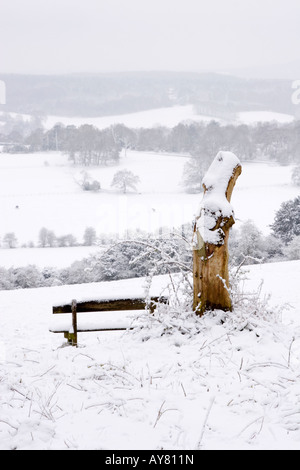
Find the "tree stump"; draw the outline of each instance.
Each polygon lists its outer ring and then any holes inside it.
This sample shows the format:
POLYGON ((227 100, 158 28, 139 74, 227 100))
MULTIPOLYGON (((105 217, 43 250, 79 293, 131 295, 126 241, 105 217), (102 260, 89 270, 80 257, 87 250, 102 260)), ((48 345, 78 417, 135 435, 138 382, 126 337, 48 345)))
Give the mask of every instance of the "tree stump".
POLYGON ((232 306, 229 285, 228 260, 228 241, 230 228, 235 223, 233 210, 230 203, 233 189, 242 169, 239 159, 232 152, 219 152, 213 161, 202 181, 204 192, 202 202, 195 220, 193 246, 193 279, 194 289, 193 308, 198 315, 202 315, 207 310, 221 309, 225 311, 232 310, 232 306))

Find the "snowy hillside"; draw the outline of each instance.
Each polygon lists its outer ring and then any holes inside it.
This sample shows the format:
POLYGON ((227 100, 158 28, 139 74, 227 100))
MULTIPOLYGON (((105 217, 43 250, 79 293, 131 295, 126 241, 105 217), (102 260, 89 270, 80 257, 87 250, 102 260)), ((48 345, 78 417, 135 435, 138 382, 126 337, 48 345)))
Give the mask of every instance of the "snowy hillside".
POLYGON ((238 122, 245 124, 254 124, 258 122, 268 122, 275 121, 279 123, 289 123, 294 120, 294 116, 286 114, 267 111, 248 111, 246 112, 242 112, 238 114, 238 122))
MULTIPOLYGON (((58 300, 88 295, 97 291, 97 285, 72 286, 0 292, 1 331, 0 336, 0 449, 178 449, 182 450, 205 449, 299 449, 300 431, 299 403, 300 397, 299 377, 300 355, 300 295, 298 287, 300 270, 300 262, 290 262, 250 267, 245 289, 255 289, 263 277, 265 282, 261 298, 268 293, 272 294, 269 313, 264 316, 254 311, 257 304, 253 296, 253 310, 246 313, 240 310, 225 316, 219 312, 199 320, 183 312, 171 316, 166 312, 150 319, 142 316, 136 324, 136 329, 123 333, 100 333, 79 334, 79 348, 63 347, 63 335, 48 333, 52 304, 58 300), (272 304, 289 304, 289 308, 282 315, 272 304), (163 329, 169 333, 161 336, 163 329)), ((124 288, 142 290, 145 283, 144 279, 120 281, 124 288)), ((156 288, 165 286, 171 280, 163 276, 156 279, 156 288)), ((117 287, 114 283, 103 286, 108 293, 117 287)))
MULTIPOLYGON (((132 128, 141 128, 139 127, 149 128, 157 126, 162 126, 171 128, 183 122, 202 122, 207 123, 213 120, 222 124, 230 122, 214 116, 197 114, 193 105, 188 105, 180 106, 178 105, 170 107, 153 109, 125 114, 94 117, 73 117, 49 115, 43 120, 43 125, 46 129, 50 129, 58 123, 65 125, 70 125, 79 126, 85 124, 90 124, 100 129, 104 129, 116 124, 123 124, 127 127, 132 128)), ((238 124, 253 124, 257 122, 266 122, 275 121, 279 123, 288 123, 294 121, 294 116, 287 114, 270 111, 247 111, 238 113, 232 122, 238 124)), ((24 114, 10 113, 14 118, 19 117, 26 121, 30 120, 32 116, 24 114)))
POLYGON ((35 248, 1 249, 1 267, 7 268, 25 266, 33 264, 42 270, 45 267, 55 266, 58 268, 65 268, 69 266, 75 261, 88 257, 88 256, 99 252, 99 246, 75 246, 77 247, 57 248, 35 248))
POLYGON ((100 129, 106 128, 117 123, 121 123, 128 127, 134 128, 138 128, 142 126, 146 128, 156 126, 174 127, 181 122, 189 121, 202 122, 208 122, 212 120, 211 116, 196 115, 193 105, 186 105, 184 106, 177 106, 155 109, 133 113, 110 116, 96 117, 89 118, 85 117, 72 117, 48 116, 44 124, 44 126, 48 129, 52 128, 56 123, 60 122, 66 125, 72 125, 79 126, 83 124, 90 124, 100 129))
MULTIPOLYGON (((85 192, 76 182, 81 169, 70 165, 66 156, 56 152, 21 155, 0 154, 0 198, 2 215, 0 237, 9 232, 14 232, 20 246, 31 241, 37 244, 39 231, 43 227, 54 231, 57 236, 72 233, 81 243, 84 229, 89 226, 95 227, 98 234, 118 233, 122 237, 127 230, 139 228, 152 233, 162 225, 168 228, 177 227, 184 223, 192 223, 202 195, 186 193, 182 184, 183 172, 187 157, 175 155, 128 151, 121 159, 120 165, 86 169, 88 173, 101 184, 101 192, 85 192), (128 169, 141 179, 136 192, 132 191, 125 195, 111 186, 114 174, 121 169, 128 169)), ((238 223, 250 219, 265 233, 270 233, 269 225, 273 222, 275 213, 283 202, 295 198, 299 193, 298 187, 291 185, 291 175, 292 167, 265 163, 243 163, 243 172, 237 183, 232 201, 238 223)))

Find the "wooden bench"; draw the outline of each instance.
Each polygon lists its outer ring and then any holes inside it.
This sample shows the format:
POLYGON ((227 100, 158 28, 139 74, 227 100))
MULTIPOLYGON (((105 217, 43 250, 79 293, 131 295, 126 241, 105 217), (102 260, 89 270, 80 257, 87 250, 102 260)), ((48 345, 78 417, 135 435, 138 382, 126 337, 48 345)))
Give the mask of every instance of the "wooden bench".
POLYGON ((113 331, 126 330, 130 328, 133 317, 125 317, 118 320, 114 323, 109 321, 106 323, 101 322, 101 312, 118 312, 144 310, 147 306, 152 314, 158 303, 168 303, 168 298, 164 297, 151 297, 150 301, 147 305, 145 298, 138 298, 122 299, 99 301, 84 301, 78 302, 74 300, 70 303, 62 305, 53 306, 52 311, 53 315, 64 314, 71 314, 71 319, 67 318, 62 325, 54 326, 50 327, 50 331, 54 333, 63 333, 69 344, 77 347, 77 336, 78 332, 113 331), (100 316, 97 315, 97 321, 88 325, 83 322, 79 325, 77 313, 100 313, 100 316))

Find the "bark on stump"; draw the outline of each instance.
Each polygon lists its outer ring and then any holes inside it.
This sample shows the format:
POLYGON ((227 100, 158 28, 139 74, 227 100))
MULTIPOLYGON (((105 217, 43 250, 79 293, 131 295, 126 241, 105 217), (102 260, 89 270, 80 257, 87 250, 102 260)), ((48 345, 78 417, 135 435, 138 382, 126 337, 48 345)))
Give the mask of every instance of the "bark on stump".
POLYGON ((230 203, 233 189, 242 169, 241 165, 237 157, 232 152, 219 152, 207 172, 203 180, 204 195, 194 226, 193 261, 193 279, 194 289, 193 308, 198 315, 202 315, 207 310, 221 309, 225 311, 232 310, 232 306, 229 285, 228 260, 228 241, 230 228, 235 223, 233 210, 230 203))

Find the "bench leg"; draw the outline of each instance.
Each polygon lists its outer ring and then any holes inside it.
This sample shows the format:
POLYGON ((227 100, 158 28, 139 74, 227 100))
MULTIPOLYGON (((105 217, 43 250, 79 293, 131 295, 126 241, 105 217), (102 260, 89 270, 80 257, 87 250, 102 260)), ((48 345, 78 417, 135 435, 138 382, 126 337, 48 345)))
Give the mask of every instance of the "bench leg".
POLYGON ((72 323, 73 333, 70 334, 72 345, 77 347, 77 304, 76 300, 72 300, 72 323))
POLYGON ((77 347, 77 304, 76 300, 72 300, 72 327, 71 331, 65 331, 64 334, 64 338, 66 338, 69 344, 73 346, 77 347))
POLYGON ((68 343, 72 345, 72 346, 77 345, 77 337, 75 337, 74 333, 64 332, 64 339, 65 337, 68 341, 68 343))

